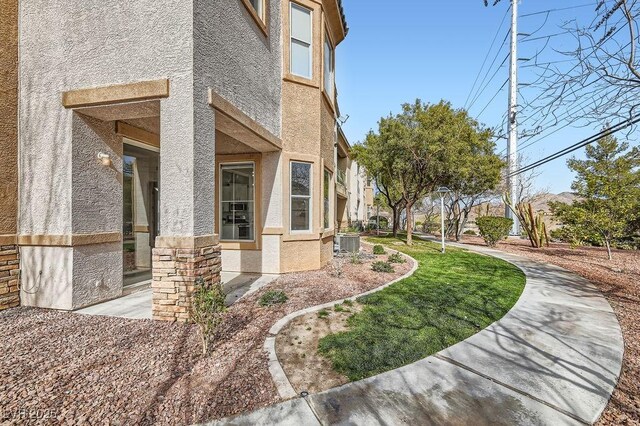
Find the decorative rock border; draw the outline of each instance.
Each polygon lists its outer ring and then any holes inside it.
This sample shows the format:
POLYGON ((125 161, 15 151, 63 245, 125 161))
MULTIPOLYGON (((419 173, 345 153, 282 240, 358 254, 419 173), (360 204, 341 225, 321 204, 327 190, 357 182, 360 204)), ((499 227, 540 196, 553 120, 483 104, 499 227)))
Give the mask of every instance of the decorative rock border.
POLYGON ((300 310, 292 313, 284 317, 275 323, 269 330, 269 335, 265 341, 264 350, 268 353, 269 359, 269 370, 281 398, 288 399, 298 396, 288 379, 284 370, 277 357, 275 343, 277 334, 293 320, 298 317, 311 313, 317 312, 334 306, 348 300, 352 301, 356 299, 382 290, 396 283, 409 277, 414 274, 418 267, 418 261, 404 253, 397 251, 405 258, 413 262, 413 267, 406 274, 372 290, 356 295, 300 310))

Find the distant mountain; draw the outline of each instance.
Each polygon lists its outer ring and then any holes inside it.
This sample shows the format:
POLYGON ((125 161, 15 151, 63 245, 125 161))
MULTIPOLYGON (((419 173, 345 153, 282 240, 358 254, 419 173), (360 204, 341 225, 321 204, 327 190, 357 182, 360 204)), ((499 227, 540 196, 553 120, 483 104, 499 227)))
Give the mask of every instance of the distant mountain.
POLYGON ((575 193, 569 192, 563 192, 559 194, 543 194, 533 199, 532 204, 534 211, 538 211, 543 210, 548 214, 552 213, 550 212, 549 203, 552 202, 557 202, 572 203, 577 197, 575 193))

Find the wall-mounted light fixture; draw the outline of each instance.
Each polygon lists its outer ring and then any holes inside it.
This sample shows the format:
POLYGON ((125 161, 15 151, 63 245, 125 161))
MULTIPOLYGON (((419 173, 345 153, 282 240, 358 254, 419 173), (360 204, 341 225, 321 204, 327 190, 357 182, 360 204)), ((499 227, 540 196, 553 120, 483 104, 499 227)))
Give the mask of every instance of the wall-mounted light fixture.
POLYGON ((107 154, 103 152, 99 152, 97 155, 97 157, 101 162, 104 166, 111 166, 112 162, 109 154, 107 154))

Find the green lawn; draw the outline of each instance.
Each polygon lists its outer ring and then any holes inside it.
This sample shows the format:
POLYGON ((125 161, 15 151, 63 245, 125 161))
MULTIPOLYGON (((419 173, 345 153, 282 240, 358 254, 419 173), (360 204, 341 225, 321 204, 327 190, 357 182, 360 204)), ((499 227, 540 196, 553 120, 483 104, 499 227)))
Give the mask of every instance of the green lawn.
POLYGON ((423 241, 414 241, 414 246, 390 245, 398 240, 389 237, 367 239, 372 243, 383 244, 407 254, 418 260, 419 266, 414 275, 374 294, 359 299, 365 306, 363 311, 352 316, 348 321, 349 331, 326 336, 320 342, 320 352, 331 359, 336 370, 352 380, 357 380, 409 364, 439 351, 469 337, 504 316, 519 298, 525 283, 524 274, 516 267, 504 261, 459 249, 449 248, 444 256, 440 253, 438 245, 423 241))

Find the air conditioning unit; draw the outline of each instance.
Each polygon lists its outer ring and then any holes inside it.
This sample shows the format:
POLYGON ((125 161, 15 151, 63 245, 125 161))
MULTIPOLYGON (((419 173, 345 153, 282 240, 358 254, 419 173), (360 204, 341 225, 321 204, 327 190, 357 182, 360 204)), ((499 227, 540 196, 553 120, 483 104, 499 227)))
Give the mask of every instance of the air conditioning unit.
POLYGON ((340 252, 353 253, 358 253, 360 250, 360 235, 342 234, 338 234, 338 244, 340 252))

